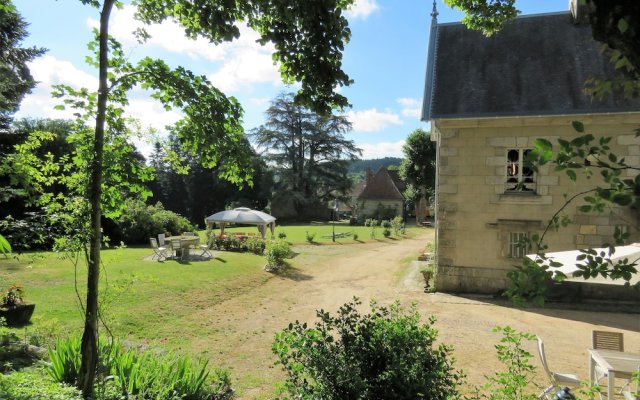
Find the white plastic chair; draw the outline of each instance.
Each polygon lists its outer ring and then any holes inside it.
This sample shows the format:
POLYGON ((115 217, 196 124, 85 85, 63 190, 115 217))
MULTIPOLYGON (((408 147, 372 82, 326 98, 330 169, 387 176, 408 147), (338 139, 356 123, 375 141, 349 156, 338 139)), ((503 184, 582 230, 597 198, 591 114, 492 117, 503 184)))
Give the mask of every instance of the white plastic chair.
POLYGON ((158 243, 160 247, 165 246, 165 237, 166 237, 164 233, 160 233, 162 234, 158 234, 158 243))
POLYGON ((154 238, 150 238, 150 242, 152 247, 154 251, 154 255, 153 255, 151 260, 156 259, 160 261, 167 258, 166 251, 166 247, 158 246, 157 240, 154 238))
POLYGON ((180 254, 180 258, 182 261, 184 252, 182 246, 181 240, 177 239, 173 239, 172 241, 171 239, 171 246, 173 251, 175 251, 175 258, 178 258, 178 254, 180 254))
POLYGON ((199 257, 203 257, 207 256, 214 259, 214 255, 213 255, 210 250, 212 249, 215 239, 215 235, 211 235, 209 239, 207 244, 203 244, 199 246, 202 251, 199 257))
POLYGON ((569 373, 559 373, 550 371, 545 355, 544 344, 541 338, 537 336, 538 348, 539 356, 545 372, 551 381, 551 385, 544 390, 537 398, 542 399, 548 398, 547 395, 556 387, 563 387, 578 388, 581 384, 581 380, 575 374, 569 373))

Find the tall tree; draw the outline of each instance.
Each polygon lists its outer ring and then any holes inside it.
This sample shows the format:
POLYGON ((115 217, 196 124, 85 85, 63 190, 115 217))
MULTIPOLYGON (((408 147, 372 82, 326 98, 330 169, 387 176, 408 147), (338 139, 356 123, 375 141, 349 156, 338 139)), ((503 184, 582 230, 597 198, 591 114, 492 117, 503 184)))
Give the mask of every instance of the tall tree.
POLYGON ((435 189, 436 163, 436 143, 432 141, 429 133, 420 128, 418 128, 409 135, 403 147, 404 158, 401 163, 399 170, 400 175, 406 182, 411 184, 415 187, 432 194, 435 189))
MULTIPOLYGON (((181 67, 171 70, 164 62, 147 58, 134 65, 127 62, 119 45, 109 35, 109 22, 112 8, 121 4, 116 0, 79 0, 84 4, 100 9, 100 25, 93 48, 98 52, 91 62, 99 71, 98 92, 76 91, 69 87, 61 88, 59 95, 70 94, 69 105, 85 109, 84 120, 95 120, 88 183, 88 197, 90 205, 90 219, 87 294, 85 309, 85 322, 81 345, 80 387, 86 399, 92 395, 97 362, 98 318, 98 291, 101 241, 101 202, 103 194, 103 173, 105 124, 119 126, 123 124, 122 116, 127 92, 137 84, 154 92, 154 96, 168 108, 175 107, 181 109, 185 117, 174 126, 173 131, 190 154, 199 153, 204 166, 221 165, 220 176, 237 183, 251 181, 250 157, 239 144, 243 133, 241 124, 242 110, 238 102, 213 87, 205 77, 195 75, 181 67)), ((342 49, 351 36, 342 10, 352 4, 353 0, 317 0, 310 6, 308 1, 272 0, 241 0, 223 3, 203 0, 136 0, 137 16, 146 23, 174 20, 182 26, 189 37, 203 37, 216 44, 239 38, 238 22, 246 22, 261 35, 260 43, 272 42, 275 48, 274 60, 280 63, 281 75, 286 82, 299 82, 301 86, 295 98, 316 111, 326 114, 333 108, 348 106, 346 98, 334 91, 339 86, 349 85, 351 81, 342 68, 342 49)), ((149 37, 144 31, 142 37, 149 37)))
POLYGON ((272 103, 266 113, 267 123, 255 129, 253 133, 258 147, 265 149, 264 155, 276 178, 274 193, 274 202, 292 202, 299 217, 307 206, 343 196, 352 184, 347 175, 349 163, 362 153, 352 141, 344 139, 344 134, 351 129, 351 125, 344 116, 328 115, 321 115, 297 103, 292 94, 280 94, 272 103))
POLYGON ((18 109, 21 101, 26 93, 30 92, 36 84, 26 63, 43 54, 46 50, 42 48, 33 47, 27 48, 19 48, 20 44, 27 36, 27 24, 17 12, 15 7, 10 0, 0 0, 0 49, 0 133, 8 131, 12 120, 12 116, 18 109))

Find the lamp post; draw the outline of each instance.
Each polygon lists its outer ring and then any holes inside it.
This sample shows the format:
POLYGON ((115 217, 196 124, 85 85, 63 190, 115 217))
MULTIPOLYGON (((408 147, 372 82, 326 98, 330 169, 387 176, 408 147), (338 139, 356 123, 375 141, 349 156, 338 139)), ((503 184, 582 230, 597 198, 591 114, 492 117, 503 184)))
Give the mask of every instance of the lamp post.
POLYGON ((334 201, 332 211, 333 211, 332 214, 332 241, 335 242, 335 216, 338 210, 338 203, 337 199, 334 199, 334 201))

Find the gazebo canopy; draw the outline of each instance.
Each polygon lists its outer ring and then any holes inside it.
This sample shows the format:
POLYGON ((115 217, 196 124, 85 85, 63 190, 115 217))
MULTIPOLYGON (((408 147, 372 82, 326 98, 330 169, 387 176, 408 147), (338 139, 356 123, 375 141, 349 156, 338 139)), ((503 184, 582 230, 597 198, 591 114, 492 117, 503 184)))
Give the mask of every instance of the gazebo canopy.
POLYGON ((257 225, 260 232, 263 238, 265 238, 266 228, 269 227, 273 236, 274 232, 276 218, 266 213, 244 207, 240 207, 232 210, 227 210, 221 211, 210 216, 205 219, 205 223, 210 227, 215 223, 220 224, 221 232, 224 232, 224 227, 229 223, 247 224, 252 225, 257 225))

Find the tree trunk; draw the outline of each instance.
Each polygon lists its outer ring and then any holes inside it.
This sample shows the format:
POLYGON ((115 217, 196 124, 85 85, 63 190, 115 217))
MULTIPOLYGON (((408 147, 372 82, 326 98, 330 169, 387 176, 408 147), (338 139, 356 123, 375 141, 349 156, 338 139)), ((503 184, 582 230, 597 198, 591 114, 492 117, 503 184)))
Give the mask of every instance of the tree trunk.
POLYGON ((101 11, 99 46, 99 87, 94 142, 94 158, 90 166, 90 176, 88 192, 91 210, 91 230, 88 267, 87 292, 84 330, 81 343, 81 362, 79 382, 79 387, 82 391, 83 398, 87 399, 92 396, 98 358, 98 293, 101 238, 101 190, 103 167, 104 130, 108 91, 107 83, 108 61, 108 26, 110 14, 115 0, 105 0, 101 11))

